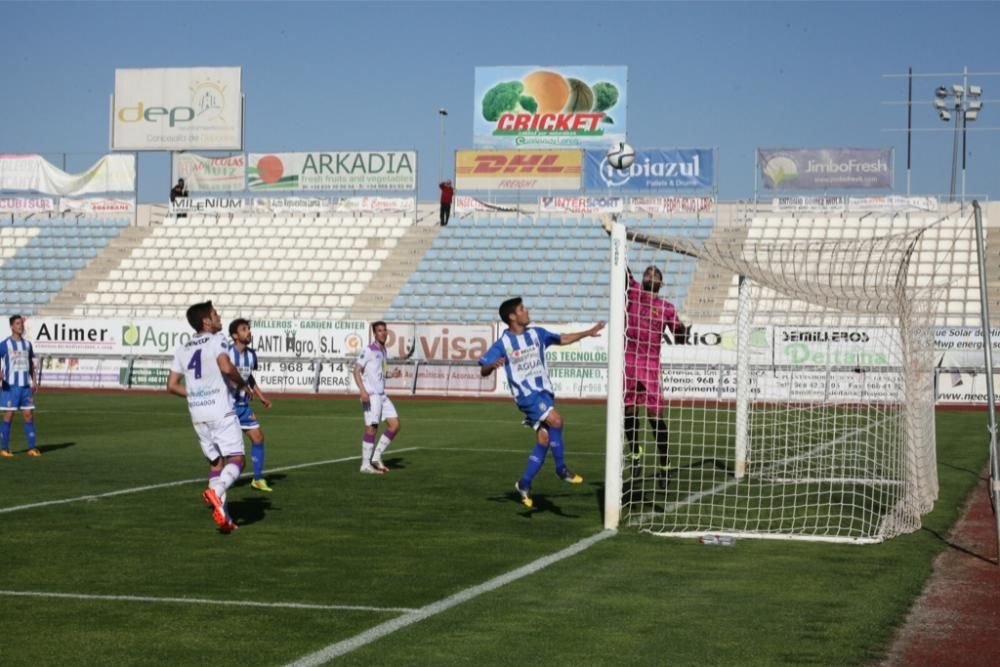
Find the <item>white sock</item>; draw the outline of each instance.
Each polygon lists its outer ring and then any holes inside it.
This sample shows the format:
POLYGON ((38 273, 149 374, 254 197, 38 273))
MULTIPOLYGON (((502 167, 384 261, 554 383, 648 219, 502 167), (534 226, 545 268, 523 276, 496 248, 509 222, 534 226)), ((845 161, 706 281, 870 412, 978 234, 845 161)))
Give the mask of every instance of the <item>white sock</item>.
POLYGON ((209 479, 209 488, 213 490, 219 498, 221 502, 225 503, 225 494, 227 488, 220 475, 209 479))
POLYGON ((224 466, 219 477, 224 485, 224 491, 232 487, 238 478, 241 470, 237 464, 229 462, 224 466))
POLYGON ((374 454, 372 458, 373 461, 381 461, 383 453, 385 452, 391 441, 383 435, 379 440, 375 449, 374 454))
POLYGON ((374 444, 364 441, 362 443, 363 454, 362 465, 365 466, 370 465, 374 448, 374 444))

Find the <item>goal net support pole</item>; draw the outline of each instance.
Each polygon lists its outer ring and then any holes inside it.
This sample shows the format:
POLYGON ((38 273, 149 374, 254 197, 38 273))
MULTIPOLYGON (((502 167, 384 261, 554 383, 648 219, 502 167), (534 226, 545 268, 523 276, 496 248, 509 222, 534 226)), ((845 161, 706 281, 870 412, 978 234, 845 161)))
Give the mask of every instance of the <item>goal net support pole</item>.
POLYGON ((627 256, 626 230, 624 225, 615 222, 611 230, 610 283, 610 310, 608 320, 608 392, 606 430, 605 518, 604 523, 605 529, 617 529, 620 520, 622 496, 622 482, 624 393, 625 308, 627 256))

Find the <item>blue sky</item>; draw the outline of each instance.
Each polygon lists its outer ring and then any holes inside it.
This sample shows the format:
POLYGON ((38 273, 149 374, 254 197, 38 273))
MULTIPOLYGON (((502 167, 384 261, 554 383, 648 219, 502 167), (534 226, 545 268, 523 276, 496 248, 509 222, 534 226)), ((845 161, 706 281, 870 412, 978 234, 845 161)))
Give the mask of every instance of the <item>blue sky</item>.
MULTIPOLYGON (((717 147, 719 196, 725 201, 753 197, 755 147, 896 147, 896 190, 905 192, 906 134, 882 129, 906 127, 905 106, 882 103, 906 100, 906 80, 882 78, 912 66, 916 73, 1000 72, 1000 3, 950 2, 605 2, 430 2, 0 3, 0 91, 0 152, 44 153, 58 164, 66 152, 69 170, 82 169, 108 150, 109 100, 116 68, 208 66, 242 66, 246 108, 246 149, 255 152, 355 149, 416 149, 420 155, 419 197, 435 199, 440 139, 438 107, 448 108, 445 156, 472 144, 474 67, 514 65, 624 65, 628 67, 628 137, 635 147, 717 147)), ((915 78, 913 127, 939 129, 913 133, 912 191, 921 195, 949 192, 953 135, 930 107, 935 87, 961 77, 915 78)), ((1000 198, 1000 75, 974 77, 984 89, 985 109, 968 134, 967 192, 1000 198)), ((166 153, 146 153, 139 158, 140 201, 164 200, 171 183, 166 153)))

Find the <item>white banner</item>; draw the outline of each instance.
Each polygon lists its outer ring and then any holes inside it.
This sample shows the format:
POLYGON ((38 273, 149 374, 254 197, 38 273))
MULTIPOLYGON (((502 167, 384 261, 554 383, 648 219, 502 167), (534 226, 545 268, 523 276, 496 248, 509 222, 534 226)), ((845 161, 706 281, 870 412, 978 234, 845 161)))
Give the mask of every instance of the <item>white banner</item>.
POLYGON ((4 197, 0 199, 0 213, 19 213, 23 214, 41 212, 52 212, 56 210, 55 201, 49 198, 32 198, 4 197))
POLYGON ((173 153, 173 183, 181 178, 185 180, 185 186, 188 191, 199 192, 243 191, 245 187, 246 155, 242 154, 222 157, 208 157, 190 153, 173 153))
POLYGON ((787 196, 772 198, 772 210, 776 212, 841 212, 846 209, 847 199, 841 196, 787 196))
POLYGON ((250 210, 246 199, 235 197, 202 197, 198 198, 186 197, 178 197, 170 206, 170 213, 219 213, 250 210))
POLYGON ((519 209, 515 207, 507 207, 489 203, 474 197, 454 195, 452 206, 454 215, 462 215, 475 212, 515 212, 519 209))
POLYGON ((624 199, 619 196, 598 197, 580 196, 570 196, 566 197, 554 196, 542 196, 539 200, 539 210, 543 212, 565 212, 590 214, 611 213, 619 213, 624 212, 624 199))
POLYGON ((0 190, 27 190, 52 195, 80 195, 113 192, 135 192, 135 155, 117 154, 104 156, 83 173, 70 174, 54 166, 39 155, 27 154, 0 154, 0 190))
POLYGON ((112 150, 242 150, 242 112, 241 69, 237 67, 213 68, 116 69, 112 116, 112 150))
POLYGON ((130 214, 136 211, 136 199, 99 198, 77 199, 62 197, 59 201, 59 211, 84 214, 110 214, 115 213, 130 214))
POLYGON ((275 197, 271 198, 252 198, 252 210, 276 213, 325 213, 334 211, 337 203, 336 198, 324 197, 275 197))
POLYGON ((656 197, 645 196, 629 198, 628 210, 633 213, 645 213, 657 216, 687 215, 714 212, 715 206, 715 197, 688 197, 672 196, 656 197))
POLYGON ((283 153, 268 154, 250 153, 247 172, 249 191, 300 191, 304 190, 321 191, 342 191, 411 190, 416 188, 416 170, 417 154, 413 151, 339 151, 335 152, 283 153))
POLYGON ((878 212, 887 212, 908 210, 934 212, 938 211, 939 206, 937 198, 931 197, 916 197, 893 195, 878 197, 848 197, 848 210, 852 211, 865 212, 873 211, 878 212))
POLYGON ((411 213, 416 210, 416 199, 412 197, 343 197, 338 200, 336 207, 336 212, 402 212, 411 213))

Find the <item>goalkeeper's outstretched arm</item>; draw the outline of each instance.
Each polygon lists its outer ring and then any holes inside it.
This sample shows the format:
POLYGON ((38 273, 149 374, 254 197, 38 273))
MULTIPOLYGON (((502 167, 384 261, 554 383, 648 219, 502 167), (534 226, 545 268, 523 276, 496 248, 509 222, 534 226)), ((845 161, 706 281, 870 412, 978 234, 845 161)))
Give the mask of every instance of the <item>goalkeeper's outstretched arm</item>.
MULTIPOLYGON (((682 239, 672 240, 626 228, 626 236, 629 241, 634 241, 658 249, 666 250, 697 259, 700 255, 694 245, 682 239)), ((613 214, 600 217, 602 228, 610 235, 613 226, 617 219, 613 214)))

